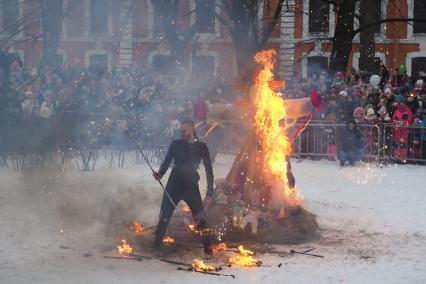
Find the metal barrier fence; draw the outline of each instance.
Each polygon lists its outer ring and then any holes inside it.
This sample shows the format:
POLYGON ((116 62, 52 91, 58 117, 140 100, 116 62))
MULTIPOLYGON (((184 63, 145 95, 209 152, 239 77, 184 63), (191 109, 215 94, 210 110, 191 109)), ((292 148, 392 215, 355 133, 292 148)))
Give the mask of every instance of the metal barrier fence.
MULTIPOLYGON (((24 168, 24 163, 31 163, 38 166, 43 164, 53 152, 60 153, 62 163, 67 159, 79 159, 83 170, 93 170, 100 155, 113 161, 113 157, 119 167, 123 167, 124 163, 125 152, 134 152, 133 156, 137 163, 142 163, 139 155, 142 150, 153 160, 161 160, 168 145, 174 137, 165 131, 167 121, 160 118, 154 122, 151 120, 147 122, 142 115, 114 115, 102 113, 76 112, 63 112, 54 119, 47 120, 41 119, 23 121, 19 120, 9 123, 0 124, 0 167, 8 165, 7 159, 12 159, 15 169, 24 168), (130 132, 133 139, 129 139, 126 132, 130 132)), ((391 124, 381 124, 377 125, 358 125, 362 135, 364 160, 373 161, 401 161, 426 162, 426 129, 412 126, 399 126, 391 124)), ((325 158, 332 160, 338 159, 339 146, 337 139, 341 130, 347 125, 339 124, 333 124, 311 123, 293 142, 293 153, 294 157, 318 159, 325 158)), ((219 153, 236 154, 247 132, 247 125, 238 122, 226 121, 216 128, 206 137, 201 137, 209 146, 213 159, 219 153)))
MULTIPOLYGON (((379 124, 375 125, 357 125, 362 135, 362 146, 363 160, 380 162, 395 161, 426 162, 426 128, 422 128, 413 126, 399 126, 392 124, 379 124)), ((311 123, 306 128, 292 143, 293 157, 318 159, 325 158, 331 160, 338 160, 339 146, 338 138, 341 132, 346 126, 346 124, 337 124, 311 123)), ((232 137, 236 133, 241 129, 241 124, 224 122, 225 132, 232 137)), ((232 149, 233 154, 237 152, 239 143, 232 143, 230 146, 228 141, 224 140, 221 149, 232 149)), ((241 142, 242 137, 238 136, 234 141, 241 142)))

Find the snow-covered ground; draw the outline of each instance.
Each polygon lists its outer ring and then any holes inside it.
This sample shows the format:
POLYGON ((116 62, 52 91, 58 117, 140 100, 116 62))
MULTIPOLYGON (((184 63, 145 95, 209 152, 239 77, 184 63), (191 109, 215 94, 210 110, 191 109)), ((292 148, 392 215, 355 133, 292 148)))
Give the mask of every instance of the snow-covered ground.
MULTIPOLYGON (((305 161, 292 163, 297 185, 305 199, 305 208, 318 216, 322 238, 314 242, 297 246, 280 246, 282 250, 316 247, 315 253, 325 255, 324 259, 299 255, 282 257, 275 255, 258 255, 259 259, 271 266, 251 269, 224 269, 224 273, 234 273, 237 279, 225 278, 177 271, 175 266, 155 261, 137 262, 102 258, 103 253, 115 245, 120 234, 121 222, 137 218, 147 225, 155 224, 158 213, 161 191, 152 179, 148 168, 138 165, 127 165, 122 169, 99 168, 94 172, 85 173, 69 169, 45 168, 23 173, 7 169, 0 169, 0 283, 200 283, 215 283, 221 281, 232 283, 366 283, 426 283, 426 167, 409 165, 392 165, 381 169, 369 164, 340 169, 336 163, 325 161, 305 161)), ((215 166, 216 177, 225 177, 233 157, 222 155, 215 166)))

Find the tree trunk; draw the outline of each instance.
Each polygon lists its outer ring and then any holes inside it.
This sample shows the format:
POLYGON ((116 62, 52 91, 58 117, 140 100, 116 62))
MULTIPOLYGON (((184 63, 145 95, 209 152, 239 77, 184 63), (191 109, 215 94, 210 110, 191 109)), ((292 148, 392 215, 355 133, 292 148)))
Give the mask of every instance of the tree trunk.
POLYGON ((43 46, 42 57, 40 63, 41 67, 53 65, 57 54, 58 45, 60 36, 62 31, 63 13, 63 1, 40 0, 41 12, 42 36, 43 42, 43 46))
POLYGON ((332 51, 330 57, 329 72, 333 74, 338 71, 346 71, 352 47, 354 26, 355 1, 351 0, 340 0, 336 8, 338 9, 337 14, 337 18, 335 31, 333 41, 333 46, 332 51))
MULTIPOLYGON (((360 34, 360 56, 359 67, 360 71, 364 72, 377 73, 375 61, 375 30, 373 26, 364 30, 360 34)), ((374 22, 377 18, 374 1, 368 0, 361 0, 360 5, 360 16, 361 14, 360 22, 360 26, 365 26, 370 24, 374 22)))

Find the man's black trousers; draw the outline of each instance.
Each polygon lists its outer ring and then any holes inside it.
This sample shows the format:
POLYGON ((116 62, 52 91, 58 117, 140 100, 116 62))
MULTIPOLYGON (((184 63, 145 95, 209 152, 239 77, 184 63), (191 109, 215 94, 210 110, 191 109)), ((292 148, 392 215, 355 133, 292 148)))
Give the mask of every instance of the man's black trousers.
MULTIPOLYGON (((197 225, 197 229, 205 230, 207 226, 202 200, 198 186, 198 182, 200 178, 197 172, 187 172, 174 168, 171 173, 166 186, 166 190, 169 194, 176 205, 182 200, 186 202, 192 213, 197 225)), ((168 197, 164 193, 162 200, 159 222, 156 231, 156 243, 162 242, 167 230, 168 225, 175 209, 168 197)), ((203 234, 202 240, 205 247, 210 245, 210 238, 203 234)))

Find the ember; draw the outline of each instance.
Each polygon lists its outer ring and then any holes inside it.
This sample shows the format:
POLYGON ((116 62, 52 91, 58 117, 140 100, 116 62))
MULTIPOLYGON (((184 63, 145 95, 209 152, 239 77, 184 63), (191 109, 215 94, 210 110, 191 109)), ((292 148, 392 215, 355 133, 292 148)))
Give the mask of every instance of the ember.
POLYGON ((226 243, 220 242, 222 243, 220 243, 212 249, 214 254, 218 253, 220 251, 225 251, 227 250, 227 246, 226 243))
POLYGON ((137 234, 142 234, 145 230, 145 229, 140 223, 136 222, 134 222, 131 227, 131 230, 135 232, 137 234))
POLYGON ((163 239, 163 243, 167 245, 172 245, 175 241, 173 238, 169 236, 165 236, 163 239))
POLYGON ((254 252, 247 250, 241 245, 238 248, 238 254, 231 255, 228 262, 228 266, 250 267, 254 267, 259 266, 263 263, 261 261, 257 260, 252 256, 254 256, 254 252))
POLYGON ((127 256, 132 253, 133 248, 125 241, 127 240, 121 240, 121 244, 117 246, 120 255, 125 255, 127 256))
POLYGON ((214 266, 206 264, 201 260, 197 259, 194 259, 193 264, 192 262, 192 267, 197 271, 216 271, 220 270, 220 269, 214 266))

